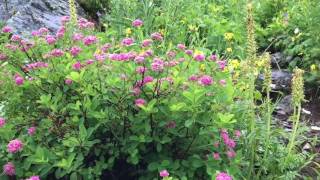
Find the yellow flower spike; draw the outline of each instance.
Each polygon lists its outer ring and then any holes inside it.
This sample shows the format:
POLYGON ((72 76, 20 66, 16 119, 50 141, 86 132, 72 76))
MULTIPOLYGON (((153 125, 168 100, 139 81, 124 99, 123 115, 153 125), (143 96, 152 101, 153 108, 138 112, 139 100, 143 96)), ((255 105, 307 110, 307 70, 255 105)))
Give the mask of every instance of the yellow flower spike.
POLYGON ((231 64, 234 69, 236 69, 240 67, 240 63, 237 59, 233 59, 232 61, 231 59, 231 64))
POLYGON ((201 64, 199 69, 200 69, 201 72, 205 72, 206 71, 206 67, 205 64, 201 64))
POLYGON ((233 33, 226 33, 225 32, 224 37, 227 41, 231 41, 233 39, 234 35, 233 33))
POLYGON ((234 50, 233 49, 229 47, 229 48, 226 49, 227 52, 230 53, 234 50))
POLYGON ((127 28, 125 31, 127 36, 131 35, 132 33, 132 32, 131 28, 127 28))
POLYGON ((311 72, 312 71, 316 71, 317 67, 315 64, 312 64, 310 67, 311 72))
POLYGON ((75 0, 69 0, 69 10, 71 19, 71 23, 74 25, 78 24, 77 23, 77 11, 75 3, 75 0))

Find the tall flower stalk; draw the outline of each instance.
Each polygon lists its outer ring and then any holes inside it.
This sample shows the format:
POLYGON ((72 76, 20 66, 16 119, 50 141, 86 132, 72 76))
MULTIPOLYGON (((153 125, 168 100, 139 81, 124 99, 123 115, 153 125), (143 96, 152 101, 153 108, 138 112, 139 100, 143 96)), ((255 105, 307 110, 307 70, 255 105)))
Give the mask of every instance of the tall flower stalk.
POLYGON ((71 21, 72 25, 75 25, 77 22, 77 11, 76 7, 75 0, 69 0, 69 9, 71 21))
POLYGON ((295 145, 295 142, 299 125, 300 119, 301 108, 301 104, 304 99, 304 82, 303 77, 304 71, 298 68, 297 67, 294 71, 294 74, 292 80, 292 105, 294 109, 293 116, 292 115, 293 126, 293 130, 287 147, 288 151, 287 150, 288 154, 286 161, 288 160, 288 157, 290 157, 292 150, 295 145))

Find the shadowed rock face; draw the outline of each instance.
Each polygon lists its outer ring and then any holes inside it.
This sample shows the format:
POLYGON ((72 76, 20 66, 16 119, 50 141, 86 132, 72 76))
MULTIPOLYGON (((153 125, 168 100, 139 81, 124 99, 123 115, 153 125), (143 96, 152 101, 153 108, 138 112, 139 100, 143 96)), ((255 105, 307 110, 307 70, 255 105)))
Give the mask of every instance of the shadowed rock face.
MULTIPOLYGON (((38 29, 42 27, 47 27, 51 32, 56 32, 61 24, 60 21, 60 17, 69 15, 69 7, 68 0, 0 0, 0 21, 5 22, 5 24, 13 28, 15 34, 19 34, 27 36, 33 31, 38 29)), ((84 10, 78 6, 78 13, 80 16, 84 16, 84 10)))

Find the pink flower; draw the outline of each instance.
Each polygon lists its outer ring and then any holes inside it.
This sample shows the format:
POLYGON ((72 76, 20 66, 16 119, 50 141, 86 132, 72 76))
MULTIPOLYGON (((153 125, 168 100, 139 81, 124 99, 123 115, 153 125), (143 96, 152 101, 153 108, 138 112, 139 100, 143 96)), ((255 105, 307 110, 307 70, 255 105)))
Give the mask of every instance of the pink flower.
POLYGON ((7 56, 4 54, 0 53, 0 61, 3 61, 7 59, 7 56))
POLYGON ((36 132, 36 127, 30 127, 28 130, 28 134, 31 136, 35 134, 36 132))
POLYGON ((206 75, 203 75, 203 76, 199 78, 198 83, 204 86, 207 86, 212 85, 213 81, 213 80, 210 76, 206 75))
POLYGON ((63 24, 63 25, 70 21, 70 17, 68 16, 62 16, 61 19, 61 24, 63 24))
POLYGON ((102 51, 106 53, 108 50, 112 45, 109 43, 105 43, 107 44, 104 44, 101 48, 102 51))
POLYGON ((65 80, 65 84, 70 85, 73 83, 72 79, 69 79, 69 78, 65 80))
POLYGON ((94 44, 97 42, 97 38, 95 36, 89 35, 91 36, 88 36, 83 39, 83 43, 87 46, 94 44))
POLYGON ((138 87, 136 87, 132 89, 132 92, 134 96, 137 96, 141 94, 141 89, 138 87))
POLYGON ((77 61, 76 63, 72 65, 72 68, 75 70, 80 70, 82 66, 81 63, 82 62, 77 61))
POLYGON ((143 63, 145 59, 143 56, 138 56, 136 57, 135 57, 134 61, 138 64, 143 63))
POLYGON ((226 61, 217 61, 217 63, 219 66, 220 70, 224 71, 223 70, 225 69, 226 65, 226 61))
POLYGON ((136 72, 140 74, 144 74, 147 70, 147 68, 142 66, 138 66, 136 69, 136 72))
POLYGON ((75 33, 75 35, 74 33, 72 37, 73 41, 78 41, 82 40, 84 36, 80 33, 75 33))
POLYGON ((63 51, 59 49, 53 49, 50 54, 55 57, 60 57, 64 55, 64 51, 63 51))
POLYGON ((154 78, 151 76, 146 76, 145 78, 144 76, 143 83, 145 84, 153 82, 154 78))
POLYGON ((2 28, 2 32, 5 33, 11 33, 12 32, 12 28, 8 26, 6 26, 2 28))
POLYGON ((90 59, 86 61, 86 64, 89 65, 94 63, 95 61, 91 59, 90 59))
POLYGON ((6 120, 4 118, 0 117, 0 128, 1 128, 6 124, 6 120))
POLYGON ((47 35, 46 38, 47 43, 50 45, 54 44, 56 41, 56 39, 51 35, 47 35))
POLYGON ((236 153, 232 150, 228 150, 227 153, 228 158, 234 158, 236 155, 236 153))
POLYGON ((165 178, 163 177, 168 177, 170 175, 168 171, 167 170, 164 170, 160 171, 159 175, 160 173, 160 177, 165 178))
POLYGON ((144 105, 146 103, 145 100, 140 98, 141 99, 136 99, 135 101, 135 105, 139 107, 144 105))
POLYGON ((18 139, 13 139, 15 140, 11 140, 7 146, 7 148, 8 152, 13 153, 15 153, 22 150, 23 146, 23 143, 18 139))
POLYGON ((219 153, 213 153, 213 158, 216 160, 220 159, 220 157, 219 153))
POLYGON ((149 47, 152 43, 153 41, 150 39, 145 39, 144 41, 143 39, 142 46, 145 47, 149 47))
POLYGON ((32 36, 37 37, 41 35, 39 31, 32 31, 31 34, 32 36))
POLYGON ((195 60, 198 61, 204 61, 205 59, 205 55, 202 53, 198 53, 200 54, 195 54, 194 57, 195 60))
POLYGON ((215 148, 218 148, 219 146, 219 142, 215 142, 214 145, 215 148))
POLYGON ((152 71, 157 72, 162 72, 164 69, 164 61, 158 58, 155 58, 152 63, 151 66, 152 71))
POLYGON ((241 137, 241 131, 239 130, 235 130, 235 132, 234 133, 237 138, 241 137))
POLYGON ((57 32, 56 35, 57 38, 62 38, 65 34, 65 27, 60 27, 57 32))
POLYGON ((38 176, 32 176, 29 178, 25 180, 40 180, 40 177, 38 176))
POLYGON ((216 176, 216 180, 232 180, 232 177, 228 175, 228 174, 224 172, 221 172, 216 176))
POLYGON ((179 44, 178 43, 177 48, 181 50, 185 50, 186 48, 187 47, 183 44, 179 44))
POLYGON ((15 171, 15 167, 13 163, 11 162, 9 162, 3 166, 3 171, 5 175, 10 176, 14 176, 16 172, 15 171))
POLYGON ((211 62, 212 61, 216 61, 217 60, 217 56, 214 54, 213 53, 210 57, 211 62))
POLYGON ((11 41, 16 42, 17 42, 21 41, 21 37, 18 35, 14 35, 11 37, 11 41))
POLYGON ((151 34, 151 38, 154 40, 161 41, 163 41, 163 38, 161 34, 157 32, 151 34))
POLYGON ((191 56, 193 53, 193 51, 191 50, 185 50, 185 52, 186 54, 191 56))
POLYGON ((79 47, 76 46, 72 47, 71 46, 70 54, 71 52, 72 56, 76 56, 83 50, 79 47))
POLYGON ((38 31, 40 34, 41 35, 47 34, 49 31, 47 28, 40 28, 38 31))
POLYGON ((230 148, 235 148, 236 144, 234 140, 229 138, 230 139, 225 139, 227 140, 223 142, 230 148))
POLYGON ((176 56, 176 52, 174 51, 169 51, 167 54, 168 57, 170 58, 174 58, 176 56))
POLYGON ((96 53, 98 54, 94 54, 95 59, 99 61, 103 61, 107 58, 107 54, 103 53, 96 53))
POLYGON ((220 85, 224 87, 226 84, 226 80, 223 79, 219 81, 220 85))
POLYGON ((22 77, 18 74, 16 74, 14 78, 15 80, 16 85, 18 85, 19 86, 24 84, 24 78, 22 77))
POLYGON ((134 43, 134 39, 132 38, 126 38, 122 40, 121 44, 124 46, 130 46, 134 43))
POLYGON ((190 81, 197 81, 198 79, 199 78, 195 75, 191 75, 188 79, 190 81))
POLYGON ((137 19, 133 21, 132 24, 133 27, 139 27, 143 25, 143 21, 139 19, 137 19))

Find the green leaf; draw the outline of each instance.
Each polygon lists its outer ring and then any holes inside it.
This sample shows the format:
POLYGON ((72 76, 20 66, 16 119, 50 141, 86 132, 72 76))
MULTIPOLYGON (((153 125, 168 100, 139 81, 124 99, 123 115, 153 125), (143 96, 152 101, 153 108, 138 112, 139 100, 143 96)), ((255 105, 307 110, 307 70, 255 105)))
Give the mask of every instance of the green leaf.
POLYGON ((185 121, 185 127, 189 128, 193 123, 195 121, 192 119, 187 119, 189 120, 185 121))

